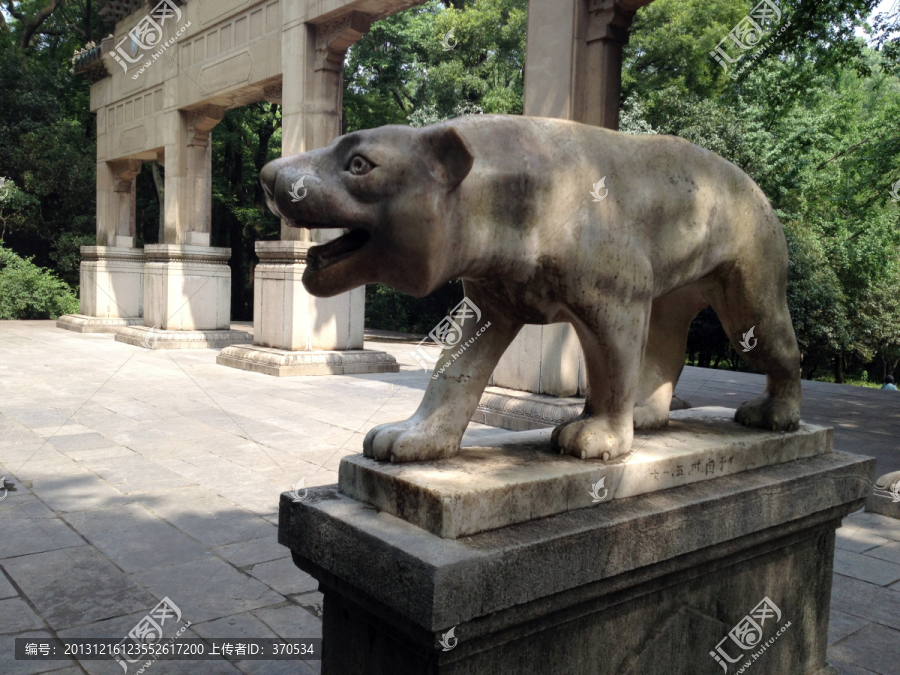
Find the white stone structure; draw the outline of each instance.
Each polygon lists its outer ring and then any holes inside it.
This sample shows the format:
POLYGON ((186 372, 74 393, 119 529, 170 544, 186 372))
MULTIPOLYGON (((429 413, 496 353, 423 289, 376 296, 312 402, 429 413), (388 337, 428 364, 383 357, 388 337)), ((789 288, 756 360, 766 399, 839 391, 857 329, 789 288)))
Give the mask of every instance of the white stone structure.
MULTIPOLYGON (((211 331, 228 329, 219 308, 227 305, 227 248, 213 254, 210 246, 210 134, 226 110, 265 99, 283 106, 282 155, 289 155, 325 146, 340 133, 343 63, 347 49, 367 32, 372 22, 416 5, 424 0, 189 0, 101 0, 101 11, 117 21, 115 33, 100 44, 75 54, 74 67, 91 81, 91 109, 97 113, 97 246, 84 248, 81 315, 62 317, 57 325, 76 330, 115 330, 136 324, 162 329, 211 331), (133 248, 135 216, 134 180, 143 161, 165 162, 165 238, 150 260, 142 260, 143 250, 133 248), (203 294, 184 293, 199 279, 207 283, 203 294), (166 293, 154 286, 164 277, 169 285, 166 293), (135 285, 145 266, 154 273, 135 285), (141 295, 154 296, 152 313, 141 295), (217 308, 214 313, 198 306, 210 303, 217 308)), ((529 7, 525 101, 525 114, 573 119, 612 128, 618 125, 621 55, 635 11, 651 0, 530 0, 529 7)), ((337 351, 362 349, 364 304, 362 289, 343 298, 310 298, 300 284, 306 247, 332 238, 327 230, 307 231, 282 226, 281 242, 257 242, 253 347, 231 348, 219 358, 223 364, 252 368, 253 359, 266 361, 262 372, 272 372, 273 354, 281 350, 284 365, 295 362, 294 351, 318 351, 331 363, 337 351)), ((526 326, 498 367, 478 415, 513 429, 554 424, 573 407, 530 394, 566 397, 582 395, 585 383, 578 344, 569 325, 526 326), (510 396, 499 386, 528 393, 510 396)), ((242 334, 229 337, 248 341, 242 334)))

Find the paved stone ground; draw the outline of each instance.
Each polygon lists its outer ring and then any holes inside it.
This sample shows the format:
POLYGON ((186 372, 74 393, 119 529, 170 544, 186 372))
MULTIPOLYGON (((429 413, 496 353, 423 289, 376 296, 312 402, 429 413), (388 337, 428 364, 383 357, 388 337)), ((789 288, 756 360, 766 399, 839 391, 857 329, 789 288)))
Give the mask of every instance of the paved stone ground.
MULTIPOLYGON (((393 353, 403 365, 401 373, 369 376, 276 378, 216 366, 214 350, 152 352, 113 341, 112 336, 82 335, 56 329, 52 322, 0 322, 0 472, 19 484, 0 504, 0 673, 14 675, 54 672, 60 675, 121 673, 118 664, 100 661, 16 662, 12 657, 14 636, 122 637, 164 596, 173 599, 191 625, 184 637, 319 637, 321 597, 313 580, 294 567, 287 551, 276 543, 277 496, 304 478, 306 486, 334 483, 340 457, 358 452, 365 432, 375 424, 405 418, 415 409, 428 380, 409 357, 410 346, 396 343, 369 345, 393 353)), ((860 512, 848 518, 839 533, 829 654, 844 675, 900 675, 900 521, 860 512)), ((807 419, 826 423, 829 415, 847 425, 836 432, 837 446, 866 453, 876 444, 881 473, 896 465, 897 410, 854 388, 811 384, 807 394, 807 419)), ((761 390, 761 377, 688 368, 677 393, 697 404, 732 405, 761 390)), ((149 673, 300 675, 319 672, 318 662, 158 662, 149 673)), ((473 423, 469 437, 488 436, 498 431, 473 423)))

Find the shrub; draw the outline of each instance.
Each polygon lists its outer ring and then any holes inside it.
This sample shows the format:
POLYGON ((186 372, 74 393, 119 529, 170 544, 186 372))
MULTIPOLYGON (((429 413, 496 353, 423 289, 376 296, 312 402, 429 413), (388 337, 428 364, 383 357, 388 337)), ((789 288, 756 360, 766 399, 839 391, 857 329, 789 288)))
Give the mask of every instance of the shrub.
POLYGON ((35 265, 31 258, 25 259, 0 244, 0 320, 17 319, 55 319, 63 314, 79 312, 79 302, 71 287, 48 270, 35 265))

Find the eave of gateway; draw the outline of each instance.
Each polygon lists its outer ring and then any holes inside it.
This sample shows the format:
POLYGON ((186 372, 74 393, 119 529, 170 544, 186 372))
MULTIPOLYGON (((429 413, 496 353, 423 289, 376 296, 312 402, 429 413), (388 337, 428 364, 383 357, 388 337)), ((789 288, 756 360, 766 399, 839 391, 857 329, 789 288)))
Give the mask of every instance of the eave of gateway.
MULTIPOLYGON (((90 41, 84 48, 76 50, 72 58, 72 65, 71 72, 75 74, 81 74, 91 83, 95 82, 111 75, 105 57, 113 48, 113 34, 104 38, 99 45, 90 41)), ((107 20, 117 23, 143 8, 150 8, 151 3, 155 5, 155 0, 98 0, 99 14, 107 20)), ((175 4, 180 5, 186 4, 187 0, 174 0, 175 4)))

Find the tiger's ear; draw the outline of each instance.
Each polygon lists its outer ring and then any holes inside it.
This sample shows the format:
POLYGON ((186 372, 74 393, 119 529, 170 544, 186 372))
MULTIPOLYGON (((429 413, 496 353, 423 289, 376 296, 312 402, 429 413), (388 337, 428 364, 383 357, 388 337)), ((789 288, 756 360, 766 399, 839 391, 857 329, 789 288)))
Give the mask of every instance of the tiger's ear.
POLYGON ((432 176, 451 190, 464 180, 472 168, 474 161, 474 156, 468 143, 454 127, 441 125, 424 131, 423 138, 423 146, 428 154, 427 162, 432 176))

